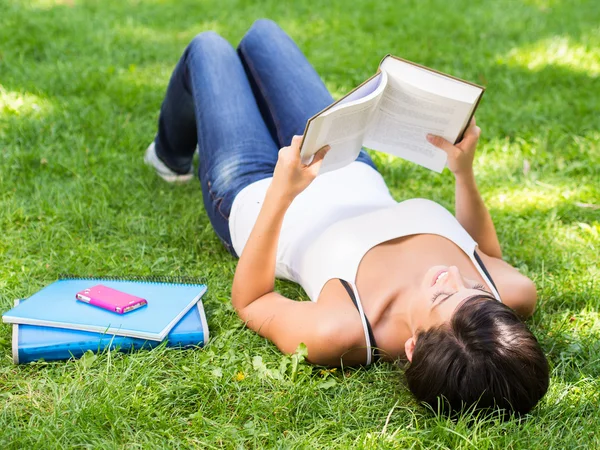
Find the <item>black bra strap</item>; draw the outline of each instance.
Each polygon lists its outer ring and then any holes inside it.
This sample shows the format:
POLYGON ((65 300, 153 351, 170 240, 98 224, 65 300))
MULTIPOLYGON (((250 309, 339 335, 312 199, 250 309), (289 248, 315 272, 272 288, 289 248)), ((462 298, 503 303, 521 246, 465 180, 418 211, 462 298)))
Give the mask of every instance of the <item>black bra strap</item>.
MULTIPOLYGON (((368 332, 369 337, 371 344, 371 351, 373 359, 373 362, 379 359, 380 355, 378 351, 376 341, 369 321, 365 313, 364 317, 368 332)), ((355 306, 360 314, 360 310, 354 292, 352 288, 347 281, 340 279, 340 281, 346 290, 355 306)))
POLYGON ((485 274, 496 291, 497 292, 499 291, 498 290, 493 280, 483 262, 479 255, 478 255, 476 251, 475 250, 474 255, 476 260, 485 274))

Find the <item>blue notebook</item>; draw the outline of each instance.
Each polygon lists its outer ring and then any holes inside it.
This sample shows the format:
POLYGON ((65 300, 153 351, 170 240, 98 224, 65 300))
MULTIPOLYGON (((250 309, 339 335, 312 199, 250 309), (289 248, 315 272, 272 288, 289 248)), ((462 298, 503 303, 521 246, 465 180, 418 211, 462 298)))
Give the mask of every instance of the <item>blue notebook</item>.
POLYGON ((171 330, 200 299, 207 289, 205 284, 185 284, 150 281, 131 281, 107 279, 82 279, 75 278, 59 280, 41 290, 3 315, 3 321, 7 323, 53 327, 130 337, 147 340, 162 341, 171 330), (146 299, 149 303, 143 308, 121 315, 76 300, 75 293, 100 283, 114 289, 146 299))
MULTIPOLYGON (((47 361, 68 359, 81 357, 86 351, 100 352, 108 348, 112 350, 125 351, 154 348, 161 343, 160 342, 113 335, 30 325, 13 324, 12 340, 13 362, 17 364, 23 364, 42 359, 47 361)), ((166 338, 166 346, 179 348, 206 345, 209 339, 209 331, 202 302, 201 299, 173 328, 166 338)), ((17 299, 15 305, 20 304, 17 299)))

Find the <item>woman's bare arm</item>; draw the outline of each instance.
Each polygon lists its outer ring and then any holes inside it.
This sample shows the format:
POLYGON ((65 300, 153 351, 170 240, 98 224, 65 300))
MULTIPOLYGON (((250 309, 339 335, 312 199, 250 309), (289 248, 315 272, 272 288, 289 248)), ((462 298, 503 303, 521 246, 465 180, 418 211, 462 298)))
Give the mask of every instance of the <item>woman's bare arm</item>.
POLYGON ((485 205, 478 190, 473 172, 472 170, 455 176, 455 214, 458 221, 473 238, 477 242, 480 249, 491 257, 501 258, 502 254, 500 245, 494 225, 488 210, 485 205))
POLYGON ((456 183, 455 198, 456 218, 478 244, 483 261, 496 283, 503 302, 517 312, 521 317, 526 318, 533 314, 537 299, 536 287, 532 281, 502 259, 502 253, 496 231, 490 215, 478 191, 473 170, 473 160, 480 132, 473 118, 466 131, 464 138, 459 144, 453 145, 439 136, 427 136, 430 142, 445 151, 448 155, 448 166, 455 176, 456 183))
POLYGON ((520 317, 525 319, 533 315, 537 301, 537 292, 536 287, 532 280, 522 274, 515 268, 501 259, 489 256, 479 251, 479 253, 492 278, 495 282, 499 292, 502 302, 517 312, 520 317))
POLYGON ((318 152, 310 165, 301 165, 299 153, 300 138, 294 137, 291 147, 281 148, 272 183, 269 188, 259 215, 237 265, 232 288, 232 304, 240 317, 248 327, 271 340, 285 353, 293 353, 302 341, 308 348, 308 359, 312 362, 322 364, 335 364, 336 358, 338 362, 344 343, 331 332, 329 314, 322 314, 319 310, 323 308, 312 302, 299 302, 285 298, 274 291, 275 272, 277 247, 282 224, 286 212, 295 197, 307 187, 317 175, 322 161, 328 149, 323 149, 318 152))
POLYGON ((317 152, 312 162, 308 165, 301 164, 300 151, 301 136, 294 136, 291 145, 280 150, 272 181, 257 219, 238 262, 232 286, 232 303, 235 309, 239 312, 259 298, 273 291, 274 287, 277 248, 282 224, 285 214, 295 197, 308 187, 317 175, 324 157, 330 147, 325 147, 317 152))
POLYGON ((270 292, 260 297, 238 312, 249 328, 271 341, 284 353, 293 354, 300 343, 304 343, 308 351, 307 358, 311 363, 330 366, 340 366, 343 358, 344 365, 352 365, 364 362, 365 352, 359 347, 365 344, 359 317, 352 308, 333 308, 337 305, 322 298, 317 302, 291 300, 275 292, 270 292), (359 351, 349 351, 357 346, 359 351))
POLYGON ((502 257, 500 245, 492 219, 481 197, 477 187, 473 170, 473 160, 480 133, 480 129, 476 126, 475 119, 473 118, 461 142, 455 145, 438 136, 428 136, 428 140, 434 145, 445 151, 448 155, 448 166, 455 176, 456 185, 455 190, 455 203, 456 217, 459 222, 478 244, 479 248, 487 255, 498 258, 502 257))
POLYGON ((232 304, 238 313, 242 313, 246 307, 259 298, 273 291, 274 287, 276 258, 277 247, 283 219, 292 199, 275 191, 272 185, 268 189, 262 208, 237 265, 232 288, 232 304))

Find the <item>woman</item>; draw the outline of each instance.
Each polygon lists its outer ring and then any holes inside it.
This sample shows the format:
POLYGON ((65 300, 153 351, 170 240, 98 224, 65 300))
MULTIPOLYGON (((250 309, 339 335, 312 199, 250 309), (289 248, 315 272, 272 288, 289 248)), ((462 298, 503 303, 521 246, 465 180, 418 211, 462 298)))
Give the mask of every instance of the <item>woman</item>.
POLYGON ((456 218, 438 204, 421 198, 396 203, 367 153, 363 150, 355 162, 345 168, 316 177, 328 149, 321 149, 309 166, 300 163, 299 146, 307 119, 333 101, 324 84, 293 41, 273 22, 261 19, 251 27, 236 51, 222 38, 210 31, 197 36, 186 49, 173 74, 161 109, 158 134, 144 157, 167 181, 184 181, 192 178, 192 158, 197 144, 199 149, 199 173, 205 206, 216 233, 234 256, 240 255, 232 287, 232 304, 247 326, 274 342, 284 353, 294 352, 300 343, 306 343, 310 362, 326 365, 368 364, 378 359, 389 361, 405 358, 411 363, 406 371, 408 386, 419 400, 454 411, 473 404, 483 408, 496 406, 521 413, 531 410, 548 388, 548 364, 536 340, 519 318, 533 314, 537 291, 531 281, 501 259, 501 252, 494 226, 475 185, 472 164, 480 130, 472 121, 462 141, 455 146, 439 137, 429 136, 430 142, 448 153, 448 166, 456 178, 456 218), (290 300, 273 291, 275 276, 299 282, 313 302, 290 300))

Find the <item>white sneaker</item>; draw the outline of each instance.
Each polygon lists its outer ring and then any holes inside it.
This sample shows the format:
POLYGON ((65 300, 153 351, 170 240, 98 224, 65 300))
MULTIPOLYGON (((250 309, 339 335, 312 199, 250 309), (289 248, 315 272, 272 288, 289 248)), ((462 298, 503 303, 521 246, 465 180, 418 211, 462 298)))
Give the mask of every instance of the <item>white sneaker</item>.
POLYGON ((154 167, 154 168, 159 176, 166 181, 172 183, 183 183, 192 180, 194 176, 193 166, 188 173, 182 174, 175 172, 165 165, 157 156, 155 146, 155 142, 153 141, 146 150, 144 157, 144 162, 148 165, 154 167))

